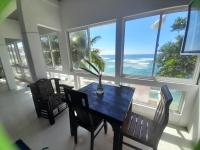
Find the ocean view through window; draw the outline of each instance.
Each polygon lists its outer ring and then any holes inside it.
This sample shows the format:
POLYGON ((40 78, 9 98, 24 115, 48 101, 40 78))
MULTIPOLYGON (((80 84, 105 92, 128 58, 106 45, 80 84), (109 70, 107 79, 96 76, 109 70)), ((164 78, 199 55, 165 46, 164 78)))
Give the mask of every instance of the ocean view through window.
MULTIPOLYGON (((129 19, 124 22, 124 33, 122 65, 116 67, 122 67, 120 74, 127 76, 151 77, 155 76, 164 77, 186 79, 193 79, 194 71, 196 67, 197 57, 195 56, 181 56, 180 54, 183 34, 185 30, 187 15, 187 11, 176 11, 178 12, 166 13, 167 14, 148 16, 143 18, 129 19), (160 18, 162 18, 162 22, 160 23, 160 18)), ((70 48, 72 59, 73 69, 78 69, 81 61, 87 55, 88 51, 98 49, 100 53, 99 53, 105 62, 105 69, 103 73, 105 75, 115 75, 115 69, 116 62, 115 49, 116 42, 116 23, 114 22, 112 23, 108 23, 86 27, 81 30, 74 31, 69 33, 69 38, 70 48), (82 39, 80 38, 80 34, 82 34, 82 39), (95 39, 95 41, 91 40, 95 39)))

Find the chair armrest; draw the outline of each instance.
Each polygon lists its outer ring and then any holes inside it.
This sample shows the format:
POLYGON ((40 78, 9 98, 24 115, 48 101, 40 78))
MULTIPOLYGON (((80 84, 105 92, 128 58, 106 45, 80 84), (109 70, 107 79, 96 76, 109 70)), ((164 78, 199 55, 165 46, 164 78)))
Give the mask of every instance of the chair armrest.
POLYGON ((73 89, 75 87, 63 84, 59 84, 59 87, 68 88, 69 89, 73 89))
POLYGON ((62 79, 56 78, 51 78, 48 80, 58 80, 58 81, 62 79))

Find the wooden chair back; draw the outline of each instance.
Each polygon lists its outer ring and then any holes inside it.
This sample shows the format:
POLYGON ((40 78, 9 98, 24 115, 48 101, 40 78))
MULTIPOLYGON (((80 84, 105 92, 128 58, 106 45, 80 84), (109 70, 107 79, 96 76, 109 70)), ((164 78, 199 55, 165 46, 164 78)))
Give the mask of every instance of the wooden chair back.
POLYGON ((158 144, 159 141, 163 132, 163 131, 167 125, 168 124, 169 116, 169 108, 171 103, 173 99, 173 98, 167 86, 165 85, 161 87, 161 94, 160 92, 161 97, 158 107, 157 107, 153 121, 153 127, 152 125, 153 129, 152 132, 151 136, 152 135, 151 139, 154 141, 152 142, 158 144))
POLYGON ((38 90, 42 99, 42 100, 46 100, 47 98, 55 93, 54 90, 54 88, 53 87, 50 79, 41 79, 39 80, 35 83, 38 88, 38 90))
POLYGON ((76 117, 83 123, 89 126, 89 125, 91 126, 93 125, 93 121, 91 115, 88 111, 89 106, 88 101, 87 94, 77 91, 66 88, 64 88, 65 95, 67 104, 68 104, 68 106, 72 111, 73 109, 74 115, 74 117, 76 117))

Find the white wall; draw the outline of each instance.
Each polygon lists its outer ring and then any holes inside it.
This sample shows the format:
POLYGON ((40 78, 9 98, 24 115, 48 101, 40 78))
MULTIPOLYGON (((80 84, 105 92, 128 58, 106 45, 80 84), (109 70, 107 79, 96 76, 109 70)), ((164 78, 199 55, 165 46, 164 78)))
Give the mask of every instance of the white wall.
POLYGON ((5 19, 1 24, 0 26, 0 30, 2 35, 2 37, 7 38, 18 39, 22 39, 20 26, 18 21, 9 19, 5 19))
POLYGON ((0 28, 0 55, 4 69, 4 70, 6 77, 9 89, 16 89, 16 86, 14 78, 14 73, 13 73, 11 65, 9 61, 10 60, 7 48, 5 41, 5 38, 20 39, 22 38, 21 33, 20 27, 18 21, 7 19, 6 19, 1 23, 0 28))
POLYGON ((45 78, 47 75, 46 76, 47 67, 46 67, 44 59, 40 40, 40 36, 38 30, 38 25, 51 28, 52 29, 60 31, 61 29, 60 20, 59 9, 58 5, 51 3, 47 1, 35 0, 18 0, 18 8, 20 3, 21 10, 20 8, 21 18, 20 20, 23 32, 24 44, 26 49, 28 49, 30 53, 27 54, 33 63, 30 63, 31 69, 34 69, 34 80, 41 78, 45 78))
POLYGON ((3 67, 7 82, 9 89, 13 90, 14 89, 16 88, 15 79, 14 81, 14 76, 11 65, 9 61, 9 59, 10 61, 9 56, 6 43, 5 44, 5 40, 1 34, 0 32, 0 56, 3 67))
POLYGON ((136 14, 149 11, 165 8, 172 7, 180 5, 185 5, 189 3, 189 0, 62 0, 60 5, 61 7, 61 13, 63 28, 65 29, 77 27, 104 21, 118 18, 136 14))
POLYGON ((198 142, 199 139, 200 141, 200 81, 199 84, 199 90, 194 103, 192 113, 191 111, 189 125, 189 130, 192 136, 192 138, 194 142, 198 142))

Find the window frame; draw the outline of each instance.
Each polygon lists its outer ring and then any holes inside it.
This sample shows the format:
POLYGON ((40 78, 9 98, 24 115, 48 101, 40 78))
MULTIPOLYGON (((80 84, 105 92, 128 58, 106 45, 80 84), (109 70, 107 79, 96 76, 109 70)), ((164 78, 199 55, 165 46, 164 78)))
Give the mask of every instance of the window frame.
MULTIPOLYGON (((43 46, 42 49, 43 56, 45 63, 46 67, 50 70, 48 71, 55 71, 62 72, 63 70, 63 68, 62 59, 61 59, 61 63, 62 69, 57 68, 60 66, 56 65, 55 66, 55 61, 53 56, 52 45, 50 40, 50 36, 52 35, 56 35, 58 38, 59 40, 58 31, 54 31, 56 32, 53 32, 45 34, 40 35, 41 46, 42 46, 42 42, 41 38, 44 37, 46 37, 48 39, 49 51, 43 49, 43 46), (46 63, 45 59, 45 55, 44 54, 46 53, 50 53, 51 60, 52 62, 52 66, 48 66, 46 63)), ((61 57, 60 49, 60 45, 59 47, 60 59, 61 57)))
MULTIPOLYGON (((90 76, 91 75, 87 72, 81 69, 74 69, 73 66, 72 57, 72 53, 70 49, 70 33, 73 32, 77 32, 82 30, 86 30, 88 35, 88 39, 90 39, 90 37, 89 28, 90 28, 103 25, 115 23, 117 26, 117 22, 116 19, 111 19, 113 20, 110 20, 102 22, 91 24, 79 27, 77 27, 69 29, 66 31, 66 35, 68 40, 67 41, 68 47, 68 51, 70 58, 69 56, 70 62, 70 71, 72 74, 79 75, 83 75, 83 77, 86 75, 90 76)), ((103 73, 104 78, 108 78, 108 79, 112 78, 114 81, 115 76, 116 78, 116 73, 113 74, 114 75, 104 74, 103 73)), ((115 39, 115 50, 116 48, 116 37, 115 39)), ((116 49, 115 51, 115 57, 116 55, 116 49)), ((115 59, 115 65, 116 63, 116 57, 115 59)), ((117 28, 116 31, 117 33, 117 28)), ((116 72, 116 68, 115 71, 116 72)))
MULTIPOLYGON (((200 70, 200 59, 198 56, 194 71, 193 76, 191 79, 177 78, 164 77, 162 76, 154 75, 155 69, 156 59, 159 46, 160 32, 162 28, 161 29, 161 25, 159 25, 159 30, 158 28, 157 36, 159 36, 156 40, 155 50, 154 57, 154 61, 153 63, 154 65, 152 69, 152 76, 145 76, 131 75, 125 74, 123 73, 124 61, 124 51, 125 29, 126 21, 134 20, 142 18, 149 17, 156 15, 160 15, 160 20, 164 14, 168 14, 177 12, 186 11, 187 11, 187 6, 181 6, 177 7, 171 8, 166 9, 149 12, 133 15, 125 17, 122 19, 123 27, 124 28, 122 32, 123 39, 122 44, 123 42, 122 50, 121 48, 122 53, 120 65, 120 74, 122 78, 136 79, 141 80, 154 80, 162 82, 170 82, 180 84, 196 84, 198 79, 198 73, 200 70)), ((181 53, 181 48, 180 50, 180 55, 181 53)))
MULTIPOLYGON (((67 29, 65 33, 67 44, 68 53, 69 59, 69 73, 74 76, 74 81, 75 87, 76 89, 80 88, 79 85, 79 77, 92 78, 96 81, 96 78, 90 74, 81 70, 74 70, 73 67, 72 63, 71 52, 69 46, 70 41, 69 40, 69 33, 77 31, 86 29, 94 26, 112 23, 116 23, 116 31, 115 52, 115 74, 116 75, 112 76, 103 75, 103 80, 107 80, 114 81, 116 85, 120 85, 121 83, 138 84, 150 86, 161 86, 165 84, 169 85, 169 87, 183 91, 182 99, 179 103, 179 109, 178 107, 179 112, 175 112, 172 114, 178 115, 178 116, 182 114, 184 109, 185 103, 189 103, 187 101, 189 93, 184 90, 186 89, 190 89, 191 85, 192 86, 196 87, 196 84, 200 69, 200 58, 199 56, 194 70, 194 74, 192 79, 182 79, 176 78, 158 77, 152 76, 153 77, 132 76, 128 76, 123 74, 123 65, 124 45, 125 25, 125 21, 128 20, 136 19, 153 15, 157 15, 170 13, 187 10, 187 6, 183 5, 185 6, 181 6, 153 11, 138 14, 124 17, 120 17, 112 20, 100 22, 100 23, 91 24, 83 26, 67 29)), ((151 107, 147 105, 146 105, 143 107, 151 107)), ((154 109, 156 108, 151 108, 154 109)))

